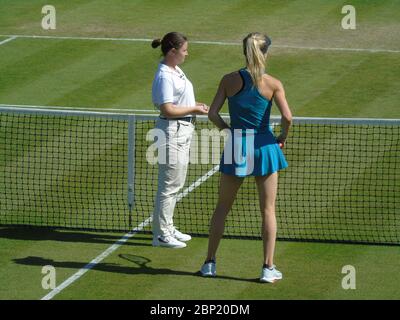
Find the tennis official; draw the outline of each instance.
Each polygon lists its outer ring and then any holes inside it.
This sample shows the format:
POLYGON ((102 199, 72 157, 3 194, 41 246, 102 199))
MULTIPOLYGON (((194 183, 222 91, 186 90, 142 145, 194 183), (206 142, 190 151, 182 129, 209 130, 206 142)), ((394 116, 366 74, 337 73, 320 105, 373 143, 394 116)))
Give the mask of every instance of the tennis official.
POLYGON ((182 64, 188 54, 188 42, 185 36, 176 32, 167 33, 162 39, 153 40, 152 45, 153 49, 161 46, 163 58, 159 65, 154 78, 152 88, 152 100, 154 104, 160 111, 160 115, 156 122, 156 128, 163 131, 165 138, 162 142, 158 141, 159 168, 158 175, 158 188, 155 200, 152 225, 153 237, 152 245, 170 248, 186 248, 186 242, 190 240, 191 236, 178 231, 174 225, 173 220, 174 210, 178 193, 182 188, 185 182, 189 158, 190 145, 195 122, 195 115, 208 114, 208 107, 204 104, 196 102, 192 84, 178 65, 182 64), (167 155, 161 158, 160 155, 167 155))

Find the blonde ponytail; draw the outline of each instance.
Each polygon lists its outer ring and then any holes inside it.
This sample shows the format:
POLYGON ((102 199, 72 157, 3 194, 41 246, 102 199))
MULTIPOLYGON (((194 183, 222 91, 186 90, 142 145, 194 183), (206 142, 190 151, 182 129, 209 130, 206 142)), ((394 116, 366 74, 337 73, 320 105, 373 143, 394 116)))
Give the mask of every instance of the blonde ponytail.
POLYGON ((265 62, 268 48, 271 43, 270 39, 266 36, 259 33, 250 33, 243 41, 243 45, 244 53, 246 57, 247 69, 248 69, 254 84, 258 89, 262 82, 262 77, 265 72, 265 62))

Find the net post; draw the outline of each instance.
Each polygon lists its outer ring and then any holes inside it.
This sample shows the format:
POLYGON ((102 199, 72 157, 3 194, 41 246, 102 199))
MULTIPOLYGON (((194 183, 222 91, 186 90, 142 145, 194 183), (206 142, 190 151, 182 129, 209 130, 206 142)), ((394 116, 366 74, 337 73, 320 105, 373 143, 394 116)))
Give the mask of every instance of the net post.
POLYGON ((134 204, 134 184, 135 162, 135 124, 136 118, 135 120, 135 115, 129 115, 128 118, 128 197, 129 219, 129 228, 132 228, 132 212, 134 204))

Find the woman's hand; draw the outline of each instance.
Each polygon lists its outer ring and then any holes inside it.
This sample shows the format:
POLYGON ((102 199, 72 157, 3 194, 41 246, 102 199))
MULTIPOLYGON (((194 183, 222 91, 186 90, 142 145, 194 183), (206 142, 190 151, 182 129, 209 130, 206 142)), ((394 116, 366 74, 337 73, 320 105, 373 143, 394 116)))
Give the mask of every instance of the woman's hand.
POLYGON ((282 134, 280 134, 276 139, 278 144, 281 150, 282 148, 283 150, 287 137, 282 134))
POLYGON ((199 115, 207 115, 208 113, 209 107, 205 104, 201 103, 197 103, 196 105, 196 109, 195 113, 199 115))

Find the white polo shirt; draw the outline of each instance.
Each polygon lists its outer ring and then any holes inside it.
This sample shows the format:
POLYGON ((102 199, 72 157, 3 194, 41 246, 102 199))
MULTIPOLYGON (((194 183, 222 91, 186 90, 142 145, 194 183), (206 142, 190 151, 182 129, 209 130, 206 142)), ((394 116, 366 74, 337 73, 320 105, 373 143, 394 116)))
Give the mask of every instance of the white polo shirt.
POLYGON ((196 105, 193 86, 182 70, 177 65, 175 70, 162 63, 160 63, 155 75, 152 86, 152 99, 153 103, 157 109, 160 109, 160 105, 167 103, 171 103, 177 106, 194 106, 196 105))

